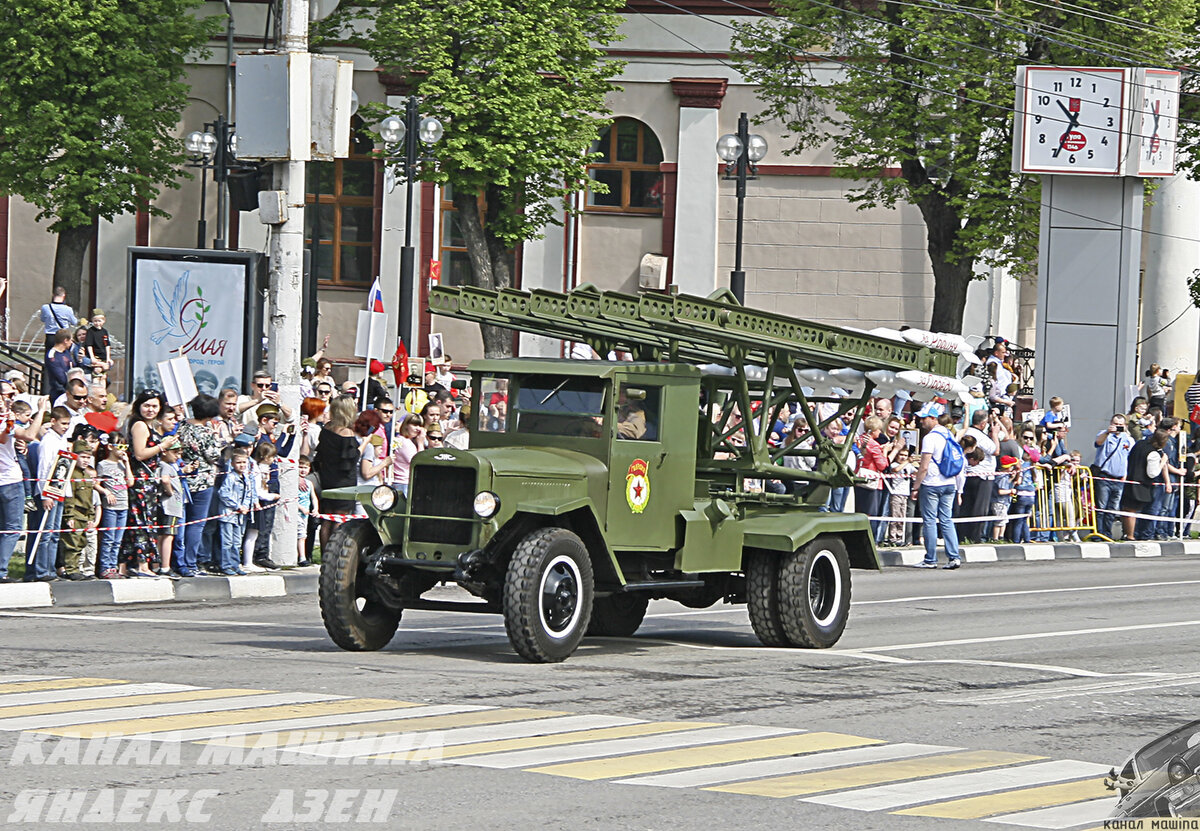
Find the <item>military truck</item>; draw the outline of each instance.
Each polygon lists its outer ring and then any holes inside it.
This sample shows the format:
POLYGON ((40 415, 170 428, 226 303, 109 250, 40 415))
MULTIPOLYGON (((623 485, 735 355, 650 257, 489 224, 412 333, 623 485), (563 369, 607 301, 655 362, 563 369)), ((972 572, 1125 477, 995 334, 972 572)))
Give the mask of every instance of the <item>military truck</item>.
POLYGON ((590 344, 601 356, 620 349, 634 360, 498 359, 471 363, 470 450, 426 449, 413 458, 407 495, 392 486, 326 491, 327 496, 360 499, 367 517, 340 524, 323 554, 319 596, 324 625, 335 643, 347 650, 377 650, 391 641, 405 609, 500 613, 513 648, 530 662, 557 662, 571 656, 585 635, 630 636, 640 627, 650 599, 665 598, 699 610, 719 602, 746 603, 753 632, 768 647, 833 647, 846 627, 851 593, 850 568, 879 569, 878 557, 865 515, 820 512, 832 488, 856 482, 848 462, 852 442, 837 441, 843 423, 853 437, 874 385, 864 373, 879 369, 953 375, 957 357, 952 353, 744 308, 725 290, 710 297, 602 292, 587 284, 569 293, 441 287, 431 293, 430 308, 439 314, 590 344), (790 410, 795 403, 809 427, 806 436, 772 440, 773 429, 790 410), (478 600, 452 601, 422 596, 439 584, 457 584, 478 600), (852 388, 832 394, 830 379, 852 388))

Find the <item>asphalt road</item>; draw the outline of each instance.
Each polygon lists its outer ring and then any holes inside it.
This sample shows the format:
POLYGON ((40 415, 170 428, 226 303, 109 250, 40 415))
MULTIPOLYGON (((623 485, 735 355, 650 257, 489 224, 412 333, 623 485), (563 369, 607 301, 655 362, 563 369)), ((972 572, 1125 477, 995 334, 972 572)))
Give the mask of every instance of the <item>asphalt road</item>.
POLYGON ((150 818, 215 829, 336 826, 442 829, 914 828, 1096 827, 1112 800, 1095 786, 1098 774, 1153 737, 1198 717, 1194 696, 1200 683, 1200 568, 1187 558, 979 564, 953 572, 892 568, 880 573, 855 572, 851 623, 838 647, 820 652, 758 647, 741 606, 694 611, 654 602, 643 628, 631 639, 590 639, 563 665, 528 665, 513 654, 497 617, 408 612, 392 645, 378 653, 342 653, 327 640, 312 596, 217 605, 194 604, 59 612, 0 612, 0 766, 0 823, 27 828, 51 827, 63 818, 113 820, 109 827, 135 827, 150 818), (88 761, 85 741, 63 741, 55 733, 166 733, 169 740, 108 747, 117 756, 88 761), (382 732, 391 739, 306 738, 304 754, 275 756, 271 729, 382 732))

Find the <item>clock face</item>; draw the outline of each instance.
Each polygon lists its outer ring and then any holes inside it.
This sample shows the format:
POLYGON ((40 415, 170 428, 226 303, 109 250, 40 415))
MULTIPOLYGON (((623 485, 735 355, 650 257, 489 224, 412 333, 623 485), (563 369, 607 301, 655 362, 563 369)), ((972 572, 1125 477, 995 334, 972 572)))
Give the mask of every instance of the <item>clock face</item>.
POLYGON ((1174 71, 1147 69, 1142 82, 1134 87, 1134 98, 1133 105, 1138 115, 1134 122, 1133 146, 1138 148, 1137 176, 1169 176, 1174 175, 1180 74, 1174 71))
POLYGON ((1023 135, 1021 166, 1023 172, 1067 174, 1118 175, 1121 171, 1123 155, 1123 117, 1126 88, 1126 70, 1102 68, 1027 67, 1025 78, 1025 105, 1021 114, 1023 135))

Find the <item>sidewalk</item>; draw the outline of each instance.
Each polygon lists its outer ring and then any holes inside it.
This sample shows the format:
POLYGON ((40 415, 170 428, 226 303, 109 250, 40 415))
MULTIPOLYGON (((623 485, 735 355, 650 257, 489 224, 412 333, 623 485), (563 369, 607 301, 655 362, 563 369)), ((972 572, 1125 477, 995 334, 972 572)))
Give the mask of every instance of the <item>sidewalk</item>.
POLYGON ((317 593, 319 566, 311 566, 272 573, 256 573, 239 577, 209 576, 183 579, 153 578, 138 578, 122 580, 99 580, 76 582, 61 580, 50 583, 19 583, 0 584, 0 609, 118 605, 153 602, 227 602, 240 599, 274 597, 317 593))
MULTIPOLYGON (((1200 555, 1200 539, 1162 542, 1119 542, 1115 543, 1089 542, 1030 543, 1026 544, 976 544, 961 546, 963 560, 966 564, 1005 561, 1042 561, 1062 559, 1101 559, 1193 555, 1200 555)), ((880 562, 885 566, 913 566, 925 559, 924 547, 908 547, 879 549, 880 562)), ((945 562, 944 547, 939 543, 939 561, 945 562)))

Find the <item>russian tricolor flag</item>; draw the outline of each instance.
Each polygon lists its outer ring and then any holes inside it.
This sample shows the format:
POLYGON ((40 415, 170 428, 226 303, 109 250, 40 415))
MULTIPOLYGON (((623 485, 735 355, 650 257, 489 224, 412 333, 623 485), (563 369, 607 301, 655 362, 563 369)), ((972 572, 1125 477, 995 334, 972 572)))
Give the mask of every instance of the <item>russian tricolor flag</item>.
POLYGON ((369 293, 367 308, 368 311, 380 313, 384 313, 383 297, 378 276, 375 278, 369 293))

